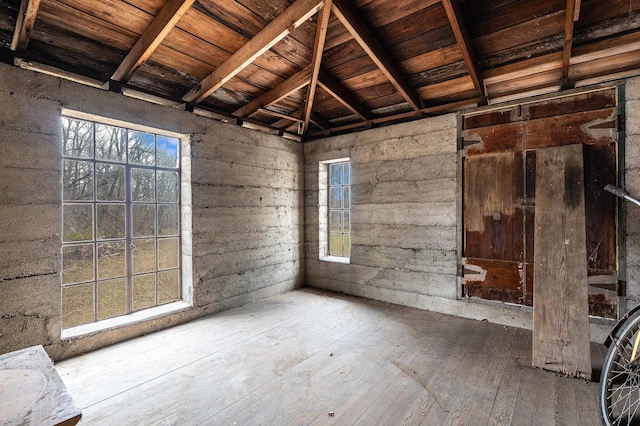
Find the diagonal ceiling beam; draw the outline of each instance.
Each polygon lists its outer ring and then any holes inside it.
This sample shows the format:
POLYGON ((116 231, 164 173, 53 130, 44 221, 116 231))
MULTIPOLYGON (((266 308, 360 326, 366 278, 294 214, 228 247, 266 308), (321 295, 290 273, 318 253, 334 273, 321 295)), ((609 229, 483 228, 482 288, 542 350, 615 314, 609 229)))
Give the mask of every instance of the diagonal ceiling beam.
POLYGON ((359 100, 355 97, 351 91, 350 91, 325 71, 322 70, 319 77, 318 84, 344 106, 357 115, 363 120, 369 120, 373 118, 371 111, 364 107, 359 100))
POLYGON ((311 76, 311 67, 306 67, 288 79, 284 81, 234 112, 233 115, 240 117, 246 117, 263 107, 267 106, 276 102, 294 92, 309 84, 311 76))
POLYGON ((417 92, 411 87, 402 73, 385 51, 380 44, 373 36, 370 30, 363 24, 358 19, 355 11, 343 0, 333 0, 332 10, 340 21, 373 61, 376 65, 386 76, 402 96, 415 111, 421 109, 421 100, 417 92))
POLYGON ((486 97, 483 79, 473 47, 464 22, 458 0, 441 0, 458 45, 460 49, 477 93, 484 98, 486 97))
POLYGON ((567 0, 566 7, 565 18, 564 41, 562 59, 562 74, 563 86, 568 83, 569 77, 569 70, 571 55, 575 20, 576 22, 579 16, 581 0, 567 0))
POLYGON ((20 7, 14 32, 10 48, 13 51, 26 49, 29 42, 36 19, 37 14, 40 4, 40 0, 22 0, 20 7))
POLYGON ((125 82, 129 80, 135 72, 153 53, 186 12, 187 12, 196 0, 167 0, 163 7, 126 56, 112 76, 112 80, 125 82))
POLYGON ((202 101, 249 65, 257 58, 272 47, 321 9, 324 4, 323 0, 297 0, 237 51, 211 74, 203 79, 200 83, 183 97, 184 101, 197 103, 202 101))
POLYGON ((332 0, 325 0, 323 8, 317 19, 317 23, 311 68, 312 72, 306 100, 304 118, 302 132, 304 134, 308 128, 313 106, 323 53, 331 10, 332 0))
MULTIPOLYGON (((304 109, 299 109, 301 110, 296 111, 289 117, 284 117, 271 125, 271 127, 279 129, 287 128, 294 124, 298 123, 302 123, 305 121, 301 118, 305 112, 304 109)), ((329 129, 331 127, 331 123, 319 114, 312 112, 310 118, 310 122, 314 124, 318 127, 323 130, 329 129)))

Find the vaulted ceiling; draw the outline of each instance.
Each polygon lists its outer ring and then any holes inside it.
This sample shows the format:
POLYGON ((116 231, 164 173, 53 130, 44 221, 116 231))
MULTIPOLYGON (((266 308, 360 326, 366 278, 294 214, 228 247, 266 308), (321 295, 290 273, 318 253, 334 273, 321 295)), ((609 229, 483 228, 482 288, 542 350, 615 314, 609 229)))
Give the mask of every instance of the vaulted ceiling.
POLYGON ((514 97, 563 90, 640 74, 640 0, 137 0, 1 0, 0 5, 0 59, 13 64, 48 72, 97 86, 268 131, 311 139, 502 101, 514 97))

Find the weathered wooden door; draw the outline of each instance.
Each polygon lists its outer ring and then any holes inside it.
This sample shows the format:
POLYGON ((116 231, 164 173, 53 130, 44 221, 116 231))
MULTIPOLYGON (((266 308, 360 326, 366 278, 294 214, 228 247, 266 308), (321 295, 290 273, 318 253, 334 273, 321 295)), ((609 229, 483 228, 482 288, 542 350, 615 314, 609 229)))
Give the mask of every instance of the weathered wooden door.
POLYGON ((579 143, 583 145, 587 256, 589 283, 589 306, 591 315, 613 318, 617 317, 618 286, 616 238, 616 198, 603 190, 606 183, 617 183, 617 90, 612 88, 578 95, 533 103, 464 117, 462 133, 463 155, 463 239, 461 272, 463 277, 463 292, 465 296, 532 306, 535 198, 536 151, 541 148, 579 143))

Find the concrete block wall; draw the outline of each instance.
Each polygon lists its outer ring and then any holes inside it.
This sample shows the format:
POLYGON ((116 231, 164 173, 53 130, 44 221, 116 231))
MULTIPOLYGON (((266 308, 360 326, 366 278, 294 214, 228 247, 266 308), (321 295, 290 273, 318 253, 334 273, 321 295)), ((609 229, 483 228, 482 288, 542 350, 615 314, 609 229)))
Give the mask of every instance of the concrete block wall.
POLYGON ((415 305, 421 297, 439 297, 456 299, 456 156, 456 119, 453 114, 440 117, 320 140, 305 144, 305 195, 307 274, 308 285, 404 304, 415 305), (352 225, 351 236, 352 246, 350 265, 319 260, 319 201, 319 188, 318 171, 320 161, 349 157, 351 162, 352 225))
POLYGON ((186 112, 152 104, 0 63, 0 354, 41 343, 55 360, 66 357, 288 290, 301 285, 303 274, 303 174, 302 145, 285 139, 218 122, 186 112), (62 108, 70 109, 174 132, 191 135, 192 183, 194 307, 187 311, 73 340, 61 341, 61 125, 60 116, 62 108))
MULTIPOLYGON (((625 162, 624 167, 625 189, 634 196, 640 197, 640 77, 628 80, 625 86, 626 105, 625 140, 625 162)), ((640 303, 640 207, 627 202, 625 206, 626 218, 626 232, 625 236, 626 254, 627 307, 632 308, 640 303)))

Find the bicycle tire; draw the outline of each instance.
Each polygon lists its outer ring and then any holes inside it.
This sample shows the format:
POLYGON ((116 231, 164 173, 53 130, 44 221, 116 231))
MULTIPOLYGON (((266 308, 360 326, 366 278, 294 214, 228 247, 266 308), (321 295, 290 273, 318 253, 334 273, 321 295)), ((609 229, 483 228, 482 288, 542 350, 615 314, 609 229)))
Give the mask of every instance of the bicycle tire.
POLYGON ((602 370, 599 391, 599 400, 600 416, 603 424, 609 426, 628 425, 640 425, 640 362, 636 361, 632 363, 631 358, 634 343, 640 332, 640 315, 632 315, 625 323, 616 335, 607 352, 602 370))

